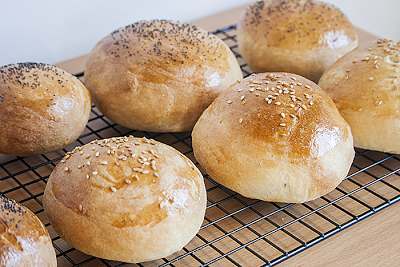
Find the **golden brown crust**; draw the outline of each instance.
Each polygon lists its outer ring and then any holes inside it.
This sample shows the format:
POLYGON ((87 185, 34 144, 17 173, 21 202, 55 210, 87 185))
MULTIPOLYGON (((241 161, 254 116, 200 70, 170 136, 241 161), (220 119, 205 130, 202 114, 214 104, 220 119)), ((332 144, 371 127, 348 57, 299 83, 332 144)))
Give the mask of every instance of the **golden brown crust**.
POLYGON ((161 132, 166 131, 186 131, 191 130, 204 109, 209 105, 216 96, 238 79, 243 77, 238 63, 234 55, 228 46, 216 36, 192 25, 163 20, 155 20, 138 22, 119 29, 99 41, 90 53, 85 72, 85 84, 92 93, 97 107, 109 118, 119 124, 132 129, 161 132))
POLYGON ((244 59, 255 72, 280 71, 296 73, 314 81, 318 80, 326 68, 347 52, 358 46, 358 40, 356 31, 345 15, 338 9, 330 4, 315 0, 291 0, 287 1, 279 0, 267 0, 257 2, 251 5, 242 13, 237 26, 237 38, 239 50, 244 59))
POLYGON ((331 191, 339 184, 346 175, 351 165, 354 154, 352 143, 352 137, 349 126, 339 114, 331 99, 314 83, 298 75, 283 73, 269 73, 252 75, 233 85, 218 97, 206 110, 195 125, 192 135, 192 142, 195 157, 211 178, 225 186, 248 197, 269 201, 290 202, 303 202, 314 199, 331 191))
POLYGON ((344 56, 332 65, 323 75, 319 83, 322 89, 328 93, 335 103, 339 111, 342 115, 349 123, 353 133, 355 146, 362 148, 394 153, 400 153, 400 141, 399 143, 400 122, 399 118, 400 114, 400 42, 379 39, 374 41, 368 42, 361 45, 357 48, 344 56))
POLYGON ((84 130, 89 118, 91 107, 91 94, 78 79, 70 74, 54 66, 40 63, 20 63, 0 67, 0 153, 19 156, 30 156, 59 150, 74 142, 84 130))
POLYGON ((206 193, 202 175, 190 160, 171 147, 153 140, 125 137, 95 141, 75 149, 72 153, 68 153, 52 172, 45 190, 43 201, 46 214, 55 230, 62 238, 75 248, 88 254, 103 258, 128 262, 139 262, 152 260, 167 256, 179 250, 189 242, 198 231, 203 221, 206 204, 206 193))
POLYGON ((0 207, 1 205, 0 216, 0 266, 9 267, 25 266, 40 267, 53 267, 57 266, 55 250, 54 250, 51 239, 45 227, 35 214, 28 209, 13 200, 1 196, 0 207))

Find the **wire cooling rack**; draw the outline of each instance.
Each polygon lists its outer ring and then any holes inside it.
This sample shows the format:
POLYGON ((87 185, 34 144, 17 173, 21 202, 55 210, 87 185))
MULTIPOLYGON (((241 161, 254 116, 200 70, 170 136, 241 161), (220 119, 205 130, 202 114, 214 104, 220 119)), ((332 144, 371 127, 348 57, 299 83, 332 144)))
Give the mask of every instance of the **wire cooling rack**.
MULTIPOLYGON (((252 261, 252 266, 272 266, 358 222, 368 216, 398 201, 400 197, 400 181, 399 177, 400 161, 398 155, 356 149, 356 155, 348 176, 334 191, 316 200, 302 204, 270 203, 246 198, 223 187, 215 182, 203 171, 208 195, 208 203, 203 225, 194 239, 182 250, 168 257, 156 261, 139 264, 129 264, 129 266, 243 266, 252 261)), ((47 179, 55 166, 67 151, 96 139, 129 135, 151 138, 173 146, 192 160, 201 169, 193 156, 190 132, 178 133, 155 133, 135 131, 117 125, 102 115, 97 109, 93 106, 89 122, 83 134, 75 143, 63 150, 38 156, 25 158, 0 155, 0 193, 22 203, 34 212, 43 222, 51 235, 56 252, 59 266, 124 266, 128 264, 100 259, 81 253, 70 246, 56 234, 46 218, 42 206, 42 198, 47 179)), ((231 26, 216 31, 215 34, 225 41, 236 55, 245 77, 252 73, 238 53, 236 43, 236 26, 231 26)), ((84 73, 77 73, 77 77, 82 78, 84 73)))

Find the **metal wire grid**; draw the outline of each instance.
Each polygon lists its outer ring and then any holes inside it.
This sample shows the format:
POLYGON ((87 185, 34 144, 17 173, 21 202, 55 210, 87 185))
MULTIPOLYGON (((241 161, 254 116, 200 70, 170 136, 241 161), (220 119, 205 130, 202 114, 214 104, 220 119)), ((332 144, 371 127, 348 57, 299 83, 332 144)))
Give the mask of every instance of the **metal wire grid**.
MULTIPOLYGON (((114 136, 133 135, 139 137, 145 136, 173 146, 195 162, 204 175, 208 198, 207 210, 203 225, 194 239, 181 251, 166 258, 151 262, 128 265, 136 266, 243 266, 250 261, 259 266, 272 266, 356 223, 399 200, 400 196, 400 181, 399 177, 400 158, 396 155, 357 149, 353 165, 346 179, 332 192, 316 200, 302 204, 272 203, 246 198, 221 186, 212 180, 202 169, 193 157, 190 132, 180 133, 155 133, 135 131, 117 125, 105 117, 93 106, 91 116, 84 133, 75 143, 60 151, 38 156, 24 158, 0 155, 0 193, 22 203, 34 212, 43 222, 51 235, 56 252, 59 266, 123 266, 129 264, 96 258, 79 252, 70 246, 56 234, 45 216, 41 201, 46 182, 52 170, 67 151, 96 139, 108 138, 114 136)), ((214 32, 229 45, 237 57, 245 76, 252 73, 238 53, 235 39, 236 27, 232 26, 214 32)), ((77 77, 82 77, 84 73, 78 73, 77 77)))

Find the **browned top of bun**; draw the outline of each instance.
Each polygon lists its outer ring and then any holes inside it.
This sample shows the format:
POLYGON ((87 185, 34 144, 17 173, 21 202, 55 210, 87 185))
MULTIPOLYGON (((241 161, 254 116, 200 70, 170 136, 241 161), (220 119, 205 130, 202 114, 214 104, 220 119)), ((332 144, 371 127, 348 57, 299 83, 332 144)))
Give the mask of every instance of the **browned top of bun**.
POLYGON ((337 124, 338 111, 331 99, 315 83, 295 74, 273 73, 252 75, 233 85, 231 89, 226 91, 218 98, 218 102, 214 103, 208 108, 207 113, 216 114, 234 114, 234 116, 223 116, 223 123, 230 126, 229 136, 220 136, 220 138, 228 140, 235 140, 238 136, 242 136, 251 143, 259 143, 258 149, 260 153, 265 149, 264 144, 282 144, 282 150, 273 150, 274 154, 282 155, 286 154, 295 161, 304 161, 311 157, 315 157, 334 146, 336 141, 349 139, 350 134, 348 125, 344 120, 337 124), (324 142, 328 135, 331 140, 328 144, 324 142))
POLYGON ((28 209, 11 199, 1 196, 0 207, 1 205, 0 216, 0 266, 56 266, 56 259, 55 252, 52 245, 51 239, 46 229, 40 220, 28 209))
POLYGON ((394 114, 399 114, 399 111, 396 100, 399 96, 400 82, 400 42, 396 42, 384 39, 380 39, 367 42, 345 55, 329 68, 327 70, 321 78, 320 86, 331 96, 340 111, 349 110, 357 111, 370 110, 382 117, 394 114))
POLYGON ((41 63, 19 63, 0 67, 0 124, 0 153, 12 155, 27 156, 55 151, 67 146, 78 138, 86 124, 90 113, 91 105, 91 94, 76 77, 54 66, 41 63))
POLYGON ((336 48, 347 45, 357 38, 355 29, 344 14, 337 8, 331 4, 316 0, 268 0, 264 1, 259 1, 249 6, 241 18, 241 28, 260 37, 260 41, 268 43, 268 46, 300 51, 323 47, 336 48))
POLYGON ((242 73, 235 57, 229 47, 217 36, 190 24, 164 20, 139 21, 118 29, 101 40, 91 51, 85 71, 85 84, 93 94, 95 105, 109 118, 119 124, 129 128, 152 131, 184 131, 191 130, 195 122, 205 108, 211 103, 214 98, 235 81, 242 78, 242 73))

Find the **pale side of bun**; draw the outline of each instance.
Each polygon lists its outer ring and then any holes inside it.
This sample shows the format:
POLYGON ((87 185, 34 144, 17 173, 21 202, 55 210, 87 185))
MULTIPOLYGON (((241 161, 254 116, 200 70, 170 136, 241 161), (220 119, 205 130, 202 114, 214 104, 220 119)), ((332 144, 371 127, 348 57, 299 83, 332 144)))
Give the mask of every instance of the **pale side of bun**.
POLYGON ((27 208, 16 202, 1 195, 0 207, 0 266, 5 267, 17 267, 21 266, 40 267, 53 267, 57 266, 56 256, 51 239, 46 229, 38 217, 27 208))
POLYGON ((89 118, 92 102, 91 95, 82 82, 72 75, 54 66, 40 63, 19 63, 0 67, 0 153, 18 156, 31 156, 59 150, 71 144, 82 134, 89 118))
POLYGON ((212 179, 246 197, 277 202, 304 202, 315 199, 333 190, 346 176, 352 163, 354 155, 353 140, 349 125, 340 115, 331 99, 313 82, 295 74, 279 73, 261 73, 256 75, 252 75, 233 85, 218 97, 205 111, 196 124, 192 133, 192 143, 195 157, 212 179))
POLYGON ((279 71, 295 73, 317 82, 324 71, 339 58, 359 45, 356 31, 352 24, 340 10, 330 4, 315 0, 266 0, 257 2, 251 5, 241 14, 237 27, 237 40, 239 51, 251 69, 256 72, 279 71))
POLYGON ((180 250, 197 234, 203 221, 206 207, 206 192, 202 174, 190 160, 172 147, 152 140, 129 137, 121 137, 91 142, 67 154, 55 168, 50 177, 44 193, 43 201, 45 212, 58 235, 75 248, 87 254, 106 259, 128 262, 142 262, 162 258, 180 250))
POLYGON ((400 153, 400 42, 379 39, 374 41, 368 42, 361 45, 356 49, 348 53, 332 65, 323 75, 319 83, 320 87, 328 93, 335 103, 340 113, 349 122, 354 138, 354 146, 361 148, 393 153, 400 153))
POLYGON ((84 80, 88 89, 92 92, 95 104, 104 115, 116 123, 131 129, 159 132, 178 132, 191 130, 204 109, 224 90, 237 80, 243 78, 240 67, 232 51, 219 37, 193 25, 177 22, 163 20, 139 21, 138 22, 118 29, 98 42, 90 53, 86 67, 84 80))

